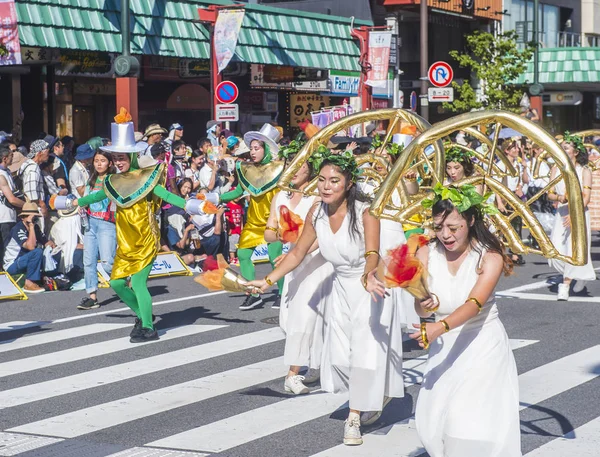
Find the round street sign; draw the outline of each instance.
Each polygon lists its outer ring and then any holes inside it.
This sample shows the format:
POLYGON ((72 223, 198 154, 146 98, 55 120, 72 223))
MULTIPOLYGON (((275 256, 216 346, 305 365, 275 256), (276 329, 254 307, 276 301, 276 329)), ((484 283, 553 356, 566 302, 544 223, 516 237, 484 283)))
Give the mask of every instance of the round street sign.
POLYGON ((215 96, 218 101, 223 104, 230 104, 234 102, 238 98, 239 92, 238 87, 233 82, 227 81, 223 81, 217 85, 215 92, 215 96))
POLYGON ((428 72, 428 78, 431 84, 436 87, 445 87, 449 85, 453 79, 453 71, 451 67, 448 63, 442 61, 438 61, 431 65, 428 72))
POLYGON ((414 112, 416 112, 417 108, 417 93, 414 91, 411 92, 410 101, 410 110, 414 112))

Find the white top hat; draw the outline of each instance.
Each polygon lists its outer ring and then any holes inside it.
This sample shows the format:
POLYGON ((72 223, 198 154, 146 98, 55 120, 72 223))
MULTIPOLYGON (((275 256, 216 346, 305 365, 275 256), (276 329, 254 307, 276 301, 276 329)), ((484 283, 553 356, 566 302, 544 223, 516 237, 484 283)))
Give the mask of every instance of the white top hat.
POLYGON ((137 153, 142 151, 146 148, 139 144, 136 145, 134 127, 133 122, 121 123, 112 123, 111 124, 111 146, 103 146, 99 149, 109 152, 120 153, 137 153))
POLYGON ((413 136, 405 134, 394 134, 392 137, 392 142, 403 146, 404 146, 405 149, 412 140, 413 140, 413 136))
POLYGON ((268 123, 263 125, 260 131, 251 131, 247 132, 244 136, 244 141, 249 147, 252 140, 258 140, 266 143, 269 145, 270 151, 273 157, 276 158, 278 154, 279 150, 278 142, 280 139, 280 134, 278 130, 268 123))

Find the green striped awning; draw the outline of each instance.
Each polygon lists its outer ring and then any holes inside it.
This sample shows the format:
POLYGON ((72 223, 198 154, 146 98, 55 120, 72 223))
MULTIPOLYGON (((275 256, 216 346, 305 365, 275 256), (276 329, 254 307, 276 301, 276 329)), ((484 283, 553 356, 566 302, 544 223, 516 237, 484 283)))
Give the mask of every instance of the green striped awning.
MULTIPOLYGON (((562 83, 596 83, 600 82, 600 48, 553 48, 539 50, 539 82, 543 84, 562 83)), ((528 63, 527 71, 517 79, 517 84, 531 83, 533 80, 533 61, 528 63)))
MULTIPOLYGON (((359 47, 350 35, 350 19, 258 5, 245 5, 246 12, 234 60, 253 63, 329 69, 358 70, 359 47)), ((120 0, 55 0, 51 3, 46 0, 16 0, 21 45, 29 47, 54 48, 117 53, 121 53, 120 20, 120 0)), ((132 39, 131 50, 133 54, 156 55, 184 58, 209 59, 209 40, 207 28, 198 21, 198 8, 212 4, 227 5, 234 3, 228 0, 199 1, 187 0, 165 0, 159 1, 131 0, 132 23, 131 30, 132 39)), ((372 24, 364 21, 355 21, 355 26, 372 24)))

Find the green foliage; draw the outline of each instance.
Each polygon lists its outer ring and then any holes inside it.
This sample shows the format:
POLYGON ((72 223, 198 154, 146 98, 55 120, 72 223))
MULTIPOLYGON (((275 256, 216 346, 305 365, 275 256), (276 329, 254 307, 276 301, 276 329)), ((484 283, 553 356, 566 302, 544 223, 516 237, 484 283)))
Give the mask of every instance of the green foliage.
POLYGON ((450 51, 450 55, 459 63, 460 67, 469 67, 474 75, 479 81, 481 89, 481 97, 478 98, 474 89, 466 80, 461 86, 453 81, 452 86, 456 93, 454 103, 443 103, 443 108, 455 112, 463 112, 482 109, 499 109, 511 111, 518 111, 520 101, 524 91, 513 83, 527 69, 527 63, 532 57, 534 48, 530 45, 523 49, 518 49, 516 40, 517 36, 516 31, 509 31, 495 36, 486 32, 476 31, 467 37, 467 52, 450 51))
POLYGON ((439 200, 450 200, 452 204, 458 212, 462 213, 472 207, 476 207, 481 213, 491 215, 496 214, 500 211, 493 205, 486 203, 493 193, 489 192, 485 195, 479 194, 474 186, 470 184, 466 184, 459 187, 452 186, 447 188, 438 182, 433 189, 434 194, 432 199, 423 199, 422 206, 427 209, 433 207, 439 200))

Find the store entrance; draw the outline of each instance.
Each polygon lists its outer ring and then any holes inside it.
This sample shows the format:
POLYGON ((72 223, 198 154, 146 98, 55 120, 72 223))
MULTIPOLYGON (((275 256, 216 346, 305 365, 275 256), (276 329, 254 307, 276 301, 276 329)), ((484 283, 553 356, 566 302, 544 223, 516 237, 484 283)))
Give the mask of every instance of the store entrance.
POLYGON ((78 144, 84 143, 95 135, 94 131, 95 119, 94 107, 82 106, 75 106, 73 114, 73 135, 78 144))

